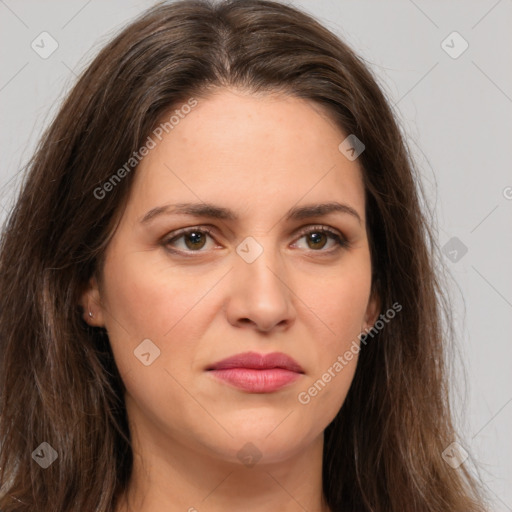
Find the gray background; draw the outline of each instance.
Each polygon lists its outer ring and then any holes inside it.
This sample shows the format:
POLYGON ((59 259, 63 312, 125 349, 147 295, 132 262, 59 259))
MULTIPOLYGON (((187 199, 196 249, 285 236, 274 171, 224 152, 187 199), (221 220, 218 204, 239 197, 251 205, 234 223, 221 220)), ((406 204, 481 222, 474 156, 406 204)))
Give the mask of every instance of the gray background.
MULTIPOLYGON (((457 365, 453 381, 459 391, 454 410, 460 421, 462 437, 457 440, 470 455, 464 463, 473 471, 477 462, 496 511, 512 511, 512 378, 511 365, 512 295, 512 174, 510 167, 512 152, 512 74, 510 55, 512 44, 512 0, 452 1, 403 0, 397 1, 299 1, 290 2, 313 14, 344 39, 369 63, 397 112, 421 172, 428 199, 438 218, 438 242, 444 248, 446 263, 453 278, 451 285, 459 351, 464 366, 468 389, 465 394, 462 367, 457 365), (441 44, 455 30, 470 46, 459 56, 453 59, 441 44)), ((128 21, 155 2, 150 1, 92 0, 44 1, 0 0, 0 111, 1 115, 0 220, 4 220, 20 184, 20 171, 27 162, 42 131, 80 71, 104 43, 128 21), (52 55, 44 60, 30 46, 43 30, 49 32, 59 45, 52 55)), ((462 50, 463 41, 451 36, 443 46, 453 53, 462 50)))

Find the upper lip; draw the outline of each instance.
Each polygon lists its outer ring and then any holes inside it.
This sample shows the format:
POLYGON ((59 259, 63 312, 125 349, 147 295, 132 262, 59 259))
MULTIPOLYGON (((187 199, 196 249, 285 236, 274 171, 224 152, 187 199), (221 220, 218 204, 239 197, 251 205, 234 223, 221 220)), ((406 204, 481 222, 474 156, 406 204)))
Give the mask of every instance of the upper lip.
POLYGON ((302 367, 292 358, 286 354, 277 352, 266 354, 261 354, 254 352, 245 352, 227 358, 217 362, 207 368, 206 370, 219 370, 237 368, 258 369, 258 370, 278 368, 284 369, 298 373, 304 373, 302 367))

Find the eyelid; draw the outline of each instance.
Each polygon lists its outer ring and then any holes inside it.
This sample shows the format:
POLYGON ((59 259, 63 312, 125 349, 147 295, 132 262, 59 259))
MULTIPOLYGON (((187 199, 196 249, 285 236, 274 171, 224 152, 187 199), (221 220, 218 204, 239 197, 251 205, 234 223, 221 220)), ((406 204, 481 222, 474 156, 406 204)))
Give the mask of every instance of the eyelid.
POLYGON ((174 241, 192 232, 199 232, 203 234, 206 234, 215 240, 213 233, 214 230, 210 228, 212 227, 201 225, 196 226, 191 226, 184 228, 179 229, 168 234, 163 237, 162 242, 163 246, 168 250, 173 253, 190 255, 194 253, 194 252, 199 253, 206 251, 185 251, 174 249, 169 248, 169 244, 174 241))
MULTIPOLYGON (((350 244, 346 237, 338 230, 325 225, 308 225, 301 228, 294 233, 295 244, 300 238, 313 232, 319 232, 331 235, 331 239, 335 241, 337 245, 334 249, 328 250, 310 250, 312 252, 328 254, 342 248, 348 248, 350 244)), ((198 225, 179 229, 165 236, 162 241, 164 246, 170 251, 179 254, 193 255, 195 253, 208 252, 203 250, 193 251, 184 251, 175 249, 171 249, 167 246, 172 242, 192 232, 198 232, 206 234, 215 240, 214 232, 215 230, 206 225, 198 225)))
POLYGON ((296 232, 294 236, 303 236, 312 232, 321 232, 335 235, 341 238, 345 238, 342 233, 338 230, 330 227, 326 225, 316 224, 318 225, 308 225, 300 229, 296 232))
POLYGON ((311 250, 311 252, 318 253, 328 254, 338 250, 342 248, 350 248, 350 243, 343 233, 336 229, 326 225, 309 225, 302 228, 298 231, 294 235, 297 241, 304 236, 310 233, 316 232, 320 232, 331 236, 331 239, 334 239, 338 246, 330 250, 311 250))

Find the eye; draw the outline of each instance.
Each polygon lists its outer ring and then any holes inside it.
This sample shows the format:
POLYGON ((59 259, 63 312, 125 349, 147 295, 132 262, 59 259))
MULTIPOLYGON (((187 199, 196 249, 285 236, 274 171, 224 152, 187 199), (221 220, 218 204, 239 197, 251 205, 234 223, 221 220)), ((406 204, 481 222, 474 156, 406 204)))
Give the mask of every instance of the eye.
POLYGON ((317 252, 330 252, 338 250, 341 247, 348 248, 349 243, 341 234, 334 230, 325 226, 314 226, 300 232, 301 237, 298 239, 306 238, 307 248, 317 252), (334 243, 334 247, 332 249, 322 250, 327 244, 330 239, 334 243))
POLYGON ((194 227, 181 230, 173 235, 174 236, 164 241, 164 245, 167 247, 171 246, 176 249, 176 241, 182 239, 186 247, 177 247, 177 252, 205 252, 200 250, 206 245, 207 237, 211 238, 211 231, 205 227, 200 228, 194 227))
MULTIPOLYGON (((172 252, 180 253, 201 252, 207 252, 202 250, 207 246, 208 238, 213 240, 212 231, 204 227, 192 227, 176 231, 171 238, 165 239, 163 243, 166 248, 172 252), (181 240, 181 244, 176 243, 181 240)), ((313 226, 299 232, 300 238, 298 239, 306 238, 308 247, 306 248, 315 252, 332 252, 337 250, 341 247, 348 247, 349 243, 340 233, 330 228, 323 226, 313 226), (331 249, 323 250, 330 240, 335 245, 331 249)), ((293 245, 297 246, 297 242, 293 245)))

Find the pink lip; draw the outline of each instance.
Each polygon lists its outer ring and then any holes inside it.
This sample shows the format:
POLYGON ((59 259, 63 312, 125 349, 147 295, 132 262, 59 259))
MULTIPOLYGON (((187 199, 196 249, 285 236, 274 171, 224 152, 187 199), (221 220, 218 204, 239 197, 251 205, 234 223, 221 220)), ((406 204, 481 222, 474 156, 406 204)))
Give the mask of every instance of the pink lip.
POLYGON ((238 388, 255 393, 264 393, 276 391, 296 380, 304 373, 303 369, 295 360, 283 353, 260 354, 253 352, 248 352, 233 356, 218 362, 205 369, 211 371, 214 376, 229 383, 238 388))

